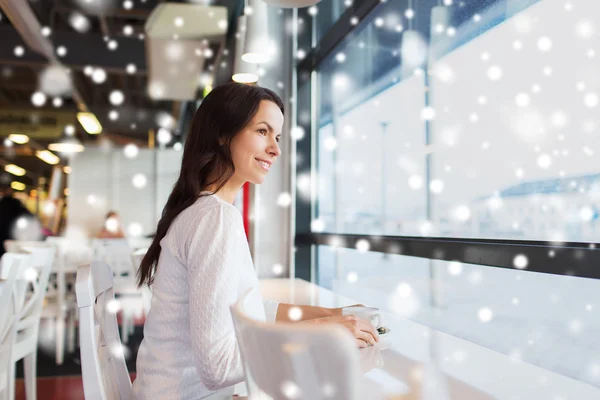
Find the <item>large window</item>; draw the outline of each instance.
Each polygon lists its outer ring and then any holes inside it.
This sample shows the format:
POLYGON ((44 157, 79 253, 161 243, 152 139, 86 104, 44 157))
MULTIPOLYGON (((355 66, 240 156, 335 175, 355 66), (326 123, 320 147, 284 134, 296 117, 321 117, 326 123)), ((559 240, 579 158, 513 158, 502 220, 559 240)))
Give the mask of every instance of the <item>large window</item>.
MULTIPOLYGON (((352 21, 346 12, 336 24, 328 19, 327 29, 337 29, 341 22, 358 25, 340 41, 342 33, 328 34, 301 66, 299 93, 300 116, 312 115, 310 142, 297 142, 306 160, 312 148, 311 185, 302 180, 313 196, 309 208, 300 203, 299 225, 312 218, 311 228, 300 231, 296 271, 304 271, 312 255, 311 279, 344 295, 510 355, 595 385, 600 385, 600 326, 595 315, 599 300, 600 280, 569 276, 597 277, 600 199, 600 78, 600 3, 595 0, 452 0, 390 0, 383 2, 368 0, 375 9, 360 21, 352 21), (325 50, 323 44, 339 43, 325 50)), ((297 169, 306 173, 306 162, 297 169)))
POLYGON ((600 180, 598 126, 600 82, 596 75, 600 67, 597 28, 600 24, 600 4, 594 1, 566 2, 553 0, 525 1, 454 2, 451 6, 439 6, 437 1, 419 1, 412 18, 406 1, 396 0, 379 7, 318 66, 316 83, 318 171, 316 229, 334 233, 347 233, 590 242, 599 241, 600 180))

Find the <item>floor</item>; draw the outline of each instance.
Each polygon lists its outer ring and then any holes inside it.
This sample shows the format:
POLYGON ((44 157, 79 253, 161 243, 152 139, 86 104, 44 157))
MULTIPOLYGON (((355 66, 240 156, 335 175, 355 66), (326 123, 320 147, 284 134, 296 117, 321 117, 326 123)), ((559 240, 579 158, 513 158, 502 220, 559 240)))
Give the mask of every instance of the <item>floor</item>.
MULTIPOLYGON (((80 400, 84 398, 82 379, 80 375, 68 376, 48 377, 38 378, 37 383, 37 396, 38 400, 80 400)), ((18 379, 16 385, 16 395, 15 400, 26 400, 25 388, 23 379, 18 379)), ((132 380, 135 379, 135 373, 131 373, 132 380)))
MULTIPOLYGON (((84 394, 81 376, 64 376, 60 377, 50 377, 38 378, 37 383, 37 398, 40 400, 67 400, 84 399, 84 394)), ((24 400, 26 399, 23 379, 17 379, 15 400, 24 400)))

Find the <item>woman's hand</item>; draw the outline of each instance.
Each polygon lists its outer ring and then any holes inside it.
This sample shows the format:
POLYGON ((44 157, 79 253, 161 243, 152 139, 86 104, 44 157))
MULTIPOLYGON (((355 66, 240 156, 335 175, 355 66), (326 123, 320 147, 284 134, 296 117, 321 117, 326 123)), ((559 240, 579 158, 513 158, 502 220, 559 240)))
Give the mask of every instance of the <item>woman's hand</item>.
POLYGON ((301 323, 324 324, 337 324, 342 326, 351 332, 355 339, 358 347, 363 348, 370 345, 374 345, 380 340, 379 335, 373 326, 370 321, 353 315, 339 315, 335 316, 325 317, 304 321, 301 323))

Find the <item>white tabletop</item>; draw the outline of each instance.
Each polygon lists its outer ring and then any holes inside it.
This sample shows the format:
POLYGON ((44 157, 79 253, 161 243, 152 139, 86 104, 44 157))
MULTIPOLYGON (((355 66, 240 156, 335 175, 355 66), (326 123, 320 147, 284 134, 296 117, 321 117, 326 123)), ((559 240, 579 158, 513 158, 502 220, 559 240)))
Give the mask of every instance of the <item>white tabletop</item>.
MULTIPOLYGON (((456 399, 464 400, 479 399, 565 400, 570 399, 577 400, 600 399, 600 389, 588 384, 516 359, 495 351, 386 312, 382 312, 383 324, 391 330, 377 346, 360 350, 363 371, 367 377, 384 391, 387 398, 404 399, 433 399, 437 400, 456 399)), ((338 295, 329 290, 299 279, 269 279, 260 281, 261 291, 264 298, 286 303, 332 307, 339 307, 359 303, 369 305, 369 299, 352 299, 338 295)))

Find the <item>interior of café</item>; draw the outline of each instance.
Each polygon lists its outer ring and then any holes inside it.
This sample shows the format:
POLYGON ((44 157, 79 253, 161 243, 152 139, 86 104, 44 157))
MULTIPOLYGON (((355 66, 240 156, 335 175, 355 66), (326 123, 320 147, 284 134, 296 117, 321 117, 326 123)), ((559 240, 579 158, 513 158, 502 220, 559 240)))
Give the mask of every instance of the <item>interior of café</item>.
POLYGON ((600 400, 600 3, 596 0, 0 0, 0 399, 53 400, 87 399, 414 400, 600 400))

